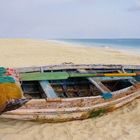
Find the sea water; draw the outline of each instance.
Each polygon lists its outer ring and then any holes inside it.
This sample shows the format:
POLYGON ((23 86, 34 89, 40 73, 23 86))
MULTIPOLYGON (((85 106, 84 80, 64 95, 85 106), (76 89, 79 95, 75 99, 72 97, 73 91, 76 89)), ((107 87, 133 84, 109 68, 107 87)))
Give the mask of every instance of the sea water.
POLYGON ((58 41, 62 41, 64 42, 77 44, 84 45, 88 47, 95 47, 93 46, 99 47, 97 46, 102 47, 109 48, 118 49, 122 51, 125 51, 133 53, 140 54, 140 39, 61 39, 58 41))

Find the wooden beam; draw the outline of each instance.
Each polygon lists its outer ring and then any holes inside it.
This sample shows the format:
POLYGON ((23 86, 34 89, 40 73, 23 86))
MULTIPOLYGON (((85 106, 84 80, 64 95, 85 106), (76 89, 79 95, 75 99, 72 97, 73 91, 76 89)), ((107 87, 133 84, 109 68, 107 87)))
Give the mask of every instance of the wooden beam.
POLYGON ((90 82, 96 86, 102 93, 107 92, 111 92, 108 88, 101 83, 101 81, 100 81, 96 78, 87 78, 90 82))
MULTIPOLYGON (((95 78, 90 77, 86 78, 102 92, 102 93, 107 92, 112 92, 110 90, 101 83, 101 81, 94 77, 95 78)), ((87 71, 83 69, 81 71, 80 69, 77 71, 84 73, 88 72, 87 71)))
POLYGON ((41 87, 45 94, 47 98, 58 98, 57 94, 55 92, 51 86, 48 81, 39 81, 41 87))

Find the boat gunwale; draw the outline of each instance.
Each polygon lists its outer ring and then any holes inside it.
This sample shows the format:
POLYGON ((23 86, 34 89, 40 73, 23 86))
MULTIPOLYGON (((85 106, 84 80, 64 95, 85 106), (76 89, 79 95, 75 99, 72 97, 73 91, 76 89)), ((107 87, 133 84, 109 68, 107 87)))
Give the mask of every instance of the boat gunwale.
POLYGON ((119 69, 129 69, 127 70, 132 69, 134 70, 139 69, 140 71, 140 65, 127 65, 115 64, 117 65, 109 64, 105 64, 107 65, 101 64, 60 64, 56 65, 52 65, 38 66, 33 66, 29 67, 31 66, 25 67, 17 67, 13 68, 18 72, 20 73, 27 72, 40 72, 50 70, 66 70, 81 69, 96 69, 94 70, 101 69, 105 69, 103 70, 108 69, 116 70, 119 69))

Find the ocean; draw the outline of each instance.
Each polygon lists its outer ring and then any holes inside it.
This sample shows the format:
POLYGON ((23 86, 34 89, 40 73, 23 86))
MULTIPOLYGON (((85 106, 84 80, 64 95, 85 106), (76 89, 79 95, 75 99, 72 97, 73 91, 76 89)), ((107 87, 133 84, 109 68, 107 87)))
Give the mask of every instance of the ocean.
POLYGON ((64 42, 77 44, 84 45, 90 47, 95 47, 93 46, 99 47, 97 46, 102 47, 117 49, 123 51, 128 51, 134 53, 139 53, 140 55, 140 39, 61 39, 58 41, 62 41, 64 42))

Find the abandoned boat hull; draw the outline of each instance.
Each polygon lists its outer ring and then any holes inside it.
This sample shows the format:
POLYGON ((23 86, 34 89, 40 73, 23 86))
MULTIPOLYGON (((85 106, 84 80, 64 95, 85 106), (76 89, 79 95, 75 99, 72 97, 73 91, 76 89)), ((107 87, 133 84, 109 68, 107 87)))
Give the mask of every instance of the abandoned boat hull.
POLYGON ((53 65, 38 67, 32 67, 16 68, 17 73, 25 77, 20 77, 21 84, 25 97, 29 97, 29 99, 32 94, 33 99, 29 100, 26 104, 16 110, 10 111, 3 113, 0 117, 5 118, 23 120, 39 121, 48 122, 63 122, 67 121, 87 119, 87 118, 99 116, 106 113, 114 110, 140 97, 140 86, 139 82, 140 78, 139 76, 135 77, 133 75, 137 75, 133 72, 140 72, 140 65, 95 65, 93 64, 89 65, 85 65, 63 64, 61 65, 53 65), (75 72, 79 72, 78 75, 86 71, 90 74, 95 72, 100 74, 101 73, 109 73, 118 72, 116 77, 111 76, 105 77, 104 76, 98 77, 80 77, 82 78, 77 77, 75 78, 70 72, 74 72, 74 76, 75 76, 75 72), (108 92, 110 97, 109 99, 107 96, 107 99, 102 96, 105 93, 108 97, 108 92), (115 81, 114 83, 107 85, 109 81, 115 81), (52 76, 48 75, 49 72, 53 72, 52 76), (122 74, 126 77, 117 77, 122 74), (128 76, 126 72, 133 73, 128 76), (32 75, 36 72, 37 72, 36 77, 32 75), (46 76, 48 80, 46 80, 42 75, 46 76), (118 83, 117 89, 112 89, 117 85, 118 83), (123 81, 118 84, 121 79, 123 81), (93 89, 95 93, 94 96, 93 89))
POLYGON ((95 97, 85 97, 79 98, 59 99, 61 98, 55 99, 47 99, 49 100, 41 99, 33 99, 17 110, 6 112, 0 117, 3 118, 13 119, 22 120, 39 121, 48 122, 62 122, 76 120, 81 120, 102 115, 106 113, 114 110, 122 106, 131 102, 135 99, 140 97, 140 86, 136 86, 138 87, 132 87, 121 90, 113 93, 113 95, 112 99, 106 100, 104 100, 101 96, 95 97))

